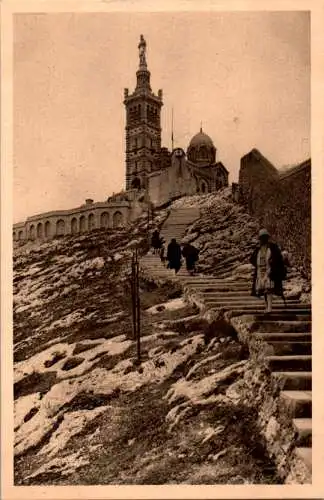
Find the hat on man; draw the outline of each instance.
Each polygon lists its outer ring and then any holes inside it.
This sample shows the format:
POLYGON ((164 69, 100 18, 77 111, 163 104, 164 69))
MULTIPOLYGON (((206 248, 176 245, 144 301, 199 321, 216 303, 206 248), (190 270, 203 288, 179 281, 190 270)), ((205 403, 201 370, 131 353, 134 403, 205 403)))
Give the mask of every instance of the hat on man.
POLYGON ((261 237, 268 236, 269 238, 269 234, 267 230, 267 229, 264 228, 260 230, 259 233, 259 238, 261 237))

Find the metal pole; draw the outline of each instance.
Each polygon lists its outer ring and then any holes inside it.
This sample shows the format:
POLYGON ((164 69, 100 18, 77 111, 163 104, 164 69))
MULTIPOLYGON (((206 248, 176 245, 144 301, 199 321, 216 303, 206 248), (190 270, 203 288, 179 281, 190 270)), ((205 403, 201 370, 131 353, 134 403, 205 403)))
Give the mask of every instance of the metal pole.
POLYGON ((137 319, 136 317, 137 323, 137 329, 136 327, 137 333, 137 357, 139 365, 141 362, 141 358, 140 337, 140 305, 139 284, 139 266, 137 248, 136 250, 136 261, 135 265, 136 275, 136 282, 135 280, 136 286, 136 301, 137 319))
POLYGON ((136 295, 135 288, 135 266, 134 253, 132 257, 131 272, 131 289, 132 309, 133 330, 133 338, 135 341, 137 337, 136 326, 137 328, 136 313, 136 303, 135 299, 136 295))

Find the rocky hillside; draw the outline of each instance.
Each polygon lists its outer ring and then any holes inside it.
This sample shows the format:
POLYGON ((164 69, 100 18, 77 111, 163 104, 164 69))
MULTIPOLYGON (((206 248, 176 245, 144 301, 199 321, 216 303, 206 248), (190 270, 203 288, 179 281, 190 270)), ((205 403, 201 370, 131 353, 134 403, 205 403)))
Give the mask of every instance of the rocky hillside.
MULTIPOLYGON (((129 276, 132 247, 138 243, 144 252, 147 248, 147 224, 145 216, 129 229, 107 233, 99 231, 82 236, 68 237, 41 245, 31 244, 17 247, 14 252, 14 341, 15 481, 16 485, 47 484, 155 484, 178 483, 196 484, 279 483, 274 466, 265 451, 264 443, 255 426, 255 411, 237 399, 233 386, 249 368, 247 354, 236 338, 222 331, 211 332, 207 321, 192 307, 185 303, 177 286, 166 283, 157 285, 141 276, 142 340, 142 364, 138 365, 132 332, 129 276)), ((214 272, 221 261, 234 257, 233 263, 240 272, 247 273, 246 258, 257 229, 256 224, 231 202, 227 190, 219 195, 185 198, 173 204, 201 203, 202 217, 188 230, 188 235, 201 250, 200 266, 205 271, 214 272)), ((296 270, 292 292, 305 293, 306 285, 296 270)), ((160 225, 167 216, 167 211, 160 211, 151 225, 160 225)))
MULTIPOLYGON (((257 243, 257 238, 260 227, 258 221, 245 212, 244 208, 232 202, 231 188, 227 188, 218 193, 180 198, 171 206, 177 208, 183 207, 200 206, 201 217, 187 230, 186 240, 200 249, 199 270, 204 273, 218 275, 226 270, 230 279, 234 277, 240 279, 251 279, 252 267, 249 263, 250 256, 257 243)), ((310 300, 310 285, 302 270, 294 266, 294 255, 289 255, 291 266, 288 270, 288 279, 285 283, 285 293, 288 298, 299 298, 306 302, 310 300)))

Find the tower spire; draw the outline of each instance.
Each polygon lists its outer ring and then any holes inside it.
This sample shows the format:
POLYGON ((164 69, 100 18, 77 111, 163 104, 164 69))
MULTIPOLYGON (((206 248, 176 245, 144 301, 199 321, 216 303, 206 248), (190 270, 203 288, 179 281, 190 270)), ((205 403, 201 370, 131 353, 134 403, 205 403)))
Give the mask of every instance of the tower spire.
POLYGON ((147 185, 147 178, 148 174, 157 169, 160 164, 161 138, 161 109, 163 105, 162 94, 162 89, 158 90, 157 95, 153 93, 150 84, 150 73, 147 67, 146 54, 146 42, 142 34, 138 44, 139 58, 139 62, 136 73, 137 82, 134 92, 130 93, 128 89, 124 89, 124 103, 126 111, 126 189, 139 188, 144 189, 147 185))
POLYGON ((171 126, 172 130, 171 134, 172 150, 173 152, 174 146, 174 137, 173 122, 173 106, 172 109, 172 122, 171 126))
POLYGON ((146 42, 143 35, 141 33, 140 37, 140 41, 138 46, 139 52, 139 68, 140 70, 147 69, 146 54, 146 42))
POLYGON ((137 76, 137 84, 136 89, 137 91, 145 89, 151 91, 150 82, 150 72, 148 71, 146 57, 146 42, 143 35, 141 33, 140 37, 140 41, 138 46, 139 52, 139 67, 136 74, 137 76))

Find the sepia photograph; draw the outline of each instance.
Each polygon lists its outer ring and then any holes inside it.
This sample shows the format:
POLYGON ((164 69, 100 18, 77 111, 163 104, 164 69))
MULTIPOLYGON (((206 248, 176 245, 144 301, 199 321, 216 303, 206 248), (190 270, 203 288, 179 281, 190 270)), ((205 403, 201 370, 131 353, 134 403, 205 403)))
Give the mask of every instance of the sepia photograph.
POLYGON ((12 69, 13 163, 12 182, 13 434, 13 480, 15 486, 192 485, 312 485, 312 408, 311 55, 311 15, 309 11, 277 11, 45 12, 15 12, 12 17, 12 69))

